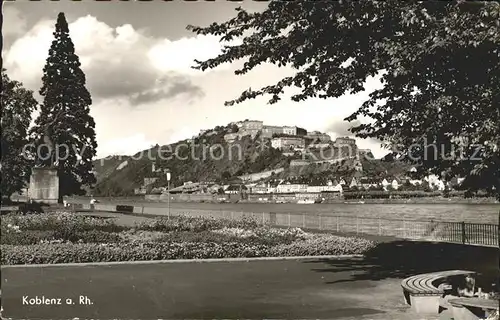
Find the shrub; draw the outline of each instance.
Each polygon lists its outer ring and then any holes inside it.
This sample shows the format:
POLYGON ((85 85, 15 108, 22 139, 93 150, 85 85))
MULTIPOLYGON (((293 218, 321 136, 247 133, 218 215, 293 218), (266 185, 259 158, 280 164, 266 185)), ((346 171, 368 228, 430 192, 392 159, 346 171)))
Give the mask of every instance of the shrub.
POLYGON ((43 240, 53 240, 53 231, 43 230, 44 231, 38 230, 34 231, 27 231, 18 233, 16 232, 2 232, 0 236, 0 243, 3 245, 25 245, 36 244, 43 240))
POLYGON ((294 241, 299 240, 303 240, 310 236, 308 233, 306 233, 299 228, 289 228, 287 229, 273 228, 266 226, 262 226, 253 230, 246 230, 242 228, 223 228, 213 232, 241 239, 246 239, 251 241, 249 242, 257 242, 263 244, 273 245, 280 244, 288 244, 294 241))
POLYGON ((157 231, 151 231, 139 230, 131 229, 133 230, 129 230, 122 232, 121 231, 118 235, 120 239, 120 241, 125 242, 150 242, 159 241, 159 239, 165 235, 165 233, 157 231))
POLYGON ((74 242, 91 243, 116 243, 121 241, 121 238, 118 233, 112 233, 99 230, 78 231, 74 233, 68 232, 65 230, 61 231, 57 230, 58 231, 54 231, 54 239, 58 239, 66 241, 74 242))
POLYGON ((236 237, 228 235, 219 234, 211 231, 203 231, 199 232, 176 232, 163 234, 160 238, 157 239, 158 242, 173 242, 182 243, 186 242, 199 243, 212 243, 223 244, 233 242, 246 243, 248 242, 241 241, 236 237))
POLYGON ((19 213, 24 214, 41 213, 45 212, 43 210, 42 204, 37 202, 34 202, 30 203, 25 203, 19 206, 19 213))
POLYGON ((352 237, 341 237, 330 235, 314 235, 316 236, 303 241, 297 241, 287 244, 278 245, 271 248, 270 253, 273 256, 296 256, 337 255, 362 254, 375 246, 375 242, 364 239, 352 237))
POLYGON ((149 242, 145 243, 103 244, 43 244, 24 246, 1 245, 1 263, 5 265, 24 264, 43 264, 95 262, 156 260, 171 259, 194 259, 247 257, 266 256, 268 251, 264 245, 251 245, 239 243, 227 243, 223 245, 215 243, 170 243, 149 242))
POLYGON ((245 238, 230 234, 226 234, 215 231, 203 231, 195 232, 187 231, 171 232, 163 233, 165 232, 139 230, 135 231, 131 230, 132 231, 123 232, 119 234, 122 242, 169 242, 182 243, 186 242, 201 243, 206 243, 211 242, 219 244, 234 242, 250 244, 254 244, 271 245, 276 243, 265 238, 253 237, 245 238))
POLYGON ((3 232, 0 236, 0 243, 7 245, 25 245, 38 244, 43 241, 61 241, 65 242, 69 241, 71 242, 94 243, 110 243, 119 242, 121 239, 118 233, 110 233, 97 230, 68 232, 57 230, 27 230, 29 231, 17 232, 3 232))
POLYGON ((215 230, 227 227, 229 228, 234 227, 234 228, 238 227, 246 229, 254 229, 259 226, 258 222, 254 219, 246 217, 240 220, 218 219, 214 218, 179 216, 176 216, 168 218, 160 218, 150 222, 144 222, 138 225, 136 229, 150 231, 173 232, 189 231, 196 232, 215 230))
POLYGON ((356 238, 346 238, 331 236, 319 236, 311 239, 299 241, 284 245, 273 246, 255 243, 235 242, 226 242, 222 243, 212 242, 137 242, 104 244, 88 243, 74 243, 23 245, 18 246, 6 245, 1 245, 1 264, 7 265, 20 264, 27 264, 95 262, 156 260, 171 259, 194 259, 281 256, 323 255, 346 254, 361 254, 374 246, 374 242, 356 238))

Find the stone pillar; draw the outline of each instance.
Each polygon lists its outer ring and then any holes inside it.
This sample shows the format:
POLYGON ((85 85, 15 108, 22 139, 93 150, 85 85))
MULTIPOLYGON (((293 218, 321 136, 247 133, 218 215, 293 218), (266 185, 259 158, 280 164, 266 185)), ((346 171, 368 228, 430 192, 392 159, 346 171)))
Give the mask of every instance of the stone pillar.
POLYGON ((57 204, 59 199, 59 179, 57 169, 53 168, 32 168, 32 172, 30 177, 29 192, 29 197, 34 201, 38 202, 42 202, 52 204, 57 204))

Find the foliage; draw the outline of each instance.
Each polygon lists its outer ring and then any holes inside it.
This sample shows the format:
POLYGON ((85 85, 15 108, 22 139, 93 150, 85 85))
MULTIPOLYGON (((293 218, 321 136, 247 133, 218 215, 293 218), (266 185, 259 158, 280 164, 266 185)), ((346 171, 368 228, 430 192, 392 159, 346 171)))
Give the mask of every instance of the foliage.
POLYGON ((27 264, 122 261, 173 259, 192 259, 306 255, 345 254, 360 254, 374 246, 373 242, 356 238, 344 238, 326 234, 309 234, 298 228, 280 229, 259 225, 254 220, 246 218, 240 221, 219 220, 202 218, 174 217, 168 220, 158 219, 133 227, 119 226, 107 220, 61 213, 24 216, 8 215, 1 222, 1 264, 27 264))
POLYGON ((373 248, 375 244, 369 240, 359 238, 343 237, 330 235, 326 236, 319 236, 313 237, 304 241, 296 241, 289 244, 282 244, 271 248, 271 255, 278 256, 305 256, 336 255, 361 254, 373 248))
POLYGON ((0 244, 5 245, 30 245, 53 241, 57 242, 90 243, 117 243, 121 241, 119 234, 98 230, 76 231, 64 230, 26 230, 22 232, 3 232, 0 236, 0 244))
POLYGON ((36 107, 37 103, 33 96, 33 92, 23 88, 21 83, 10 79, 5 72, 6 70, 2 69, 1 112, 1 145, 0 164, 2 181, 0 190, 2 197, 9 198, 12 193, 21 191, 25 186, 29 178, 30 170, 30 162, 26 156, 24 148, 28 143, 27 135, 32 113, 36 107))
POLYGON ((279 150, 272 148, 266 148, 260 152, 257 156, 248 166, 248 172, 255 173, 260 172, 271 169, 284 164, 285 159, 283 155, 279 150))
POLYGON ((213 218, 197 217, 175 216, 168 219, 164 218, 156 219, 151 222, 145 222, 138 225, 136 229, 150 231, 173 232, 181 232, 186 231, 197 232, 220 229, 225 227, 232 228, 255 229, 259 225, 255 219, 245 217, 241 220, 217 219, 213 218))
POLYGON ((2 245, 0 263, 4 265, 26 264, 63 263, 94 262, 125 261, 178 259, 195 259, 253 257, 274 256, 326 255, 347 254, 361 254, 374 246, 374 242, 356 238, 344 238, 331 236, 327 239, 317 238, 312 240, 300 241, 288 244, 274 246, 245 242, 226 242, 222 243, 210 242, 140 242, 118 243, 44 243, 32 245, 2 245))
POLYGON ((290 98, 296 102, 311 98, 334 98, 363 91, 366 79, 380 74, 383 87, 372 92, 369 99, 346 120, 351 121, 361 118, 372 119, 371 123, 364 123, 350 129, 359 136, 377 138, 387 142, 386 146, 392 148, 396 158, 420 164, 419 169, 423 175, 430 171, 448 180, 455 176, 466 177, 468 188, 493 190, 500 199, 500 111, 498 107, 500 84, 500 5, 496 2, 463 1, 443 2, 429 1, 411 2, 391 0, 385 1, 272 1, 264 12, 249 13, 239 7, 234 18, 222 23, 213 23, 207 27, 187 27, 198 34, 221 36, 222 41, 241 40, 241 44, 226 45, 221 54, 212 59, 197 62, 197 69, 204 70, 241 59, 247 59, 241 69, 235 71, 236 75, 244 74, 265 62, 295 68, 296 74, 257 90, 248 89, 237 98, 225 103, 231 105, 264 95, 270 95, 269 103, 278 103, 287 87, 295 87, 301 90, 290 98), (437 152, 433 152, 433 143, 438 146, 437 152))
POLYGON ((245 257, 266 256, 266 247, 262 246, 239 243, 227 243, 223 244, 194 242, 190 243, 170 243, 152 242, 148 243, 102 244, 43 244, 27 246, 12 246, 2 245, 1 260, 1 264, 31 264, 54 263, 89 262, 130 261, 149 260, 227 258, 245 257))
POLYGON ((109 179, 105 179, 99 183, 95 188, 93 192, 97 195, 101 196, 112 197, 117 197, 128 196, 133 195, 132 190, 125 190, 120 184, 113 180, 109 179))
POLYGON ((54 213, 48 213, 28 215, 21 215, 11 214, 3 216, 0 221, 0 225, 3 231, 9 224, 17 226, 23 231, 30 230, 47 231, 54 230, 62 232, 96 231, 94 230, 109 232, 118 232, 127 229, 126 227, 118 225, 109 219, 97 218, 69 213, 63 212, 56 212, 54 213))
POLYGON ((231 178, 231 175, 229 171, 228 173, 227 169, 225 172, 224 170, 221 176, 222 182, 225 183, 231 178))
MULTIPOLYGON (((35 121, 35 125, 32 129, 32 138, 36 147, 46 144, 47 135, 55 147, 59 146, 57 166, 60 180, 60 196, 76 194, 80 195, 85 193, 81 186, 92 186, 96 181, 92 169, 92 159, 96 154, 95 123, 89 112, 92 102, 90 94, 85 86, 85 75, 81 69, 79 59, 75 53, 75 49, 69 34, 68 24, 63 13, 59 13, 54 34, 55 38, 50 48, 48 57, 44 68, 43 83, 40 94, 44 98, 39 117, 35 121), (47 126, 56 119, 54 124, 47 126)), ((35 158, 36 162, 45 165, 51 165, 52 159, 41 160, 46 157, 48 152, 47 148, 41 148, 40 153, 35 158)))

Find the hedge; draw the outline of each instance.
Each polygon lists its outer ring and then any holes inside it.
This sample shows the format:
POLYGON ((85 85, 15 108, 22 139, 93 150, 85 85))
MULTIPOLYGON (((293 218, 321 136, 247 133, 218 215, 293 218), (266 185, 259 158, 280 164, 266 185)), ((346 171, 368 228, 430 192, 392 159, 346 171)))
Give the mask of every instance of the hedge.
POLYGON ((135 226, 128 226, 118 225, 110 219, 106 219, 87 216, 76 215, 71 213, 59 212, 25 216, 23 215, 6 215, 1 220, 1 232, 7 231, 9 225, 18 227, 24 232, 27 230, 34 230, 45 231, 56 230, 66 234, 89 231, 118 232, 134 229, 149 231, 172 232, 190 231, 195 232, 199 232, 219 229, 227 227, 233 227, 248 229, 254 229, 259 227, 259 223, 254 219, 250 218, 244 218, 240 220, 219 219, 200 217, 174 216, 169 219, 163 218, 158 218, 146 223, 142 223, 135 226))
POLYGON ((333 239, 324 243, 319 239, 298 241, 288 245, 268 246, 270 245, 235 242, 222 243, 206 242, 186 242, 182 243, 170 242, 165 243, 159 242, 145 242, 100 244, 90 243, 85 244, 73 243, 49 244, 44 243, 35 245, 23 246, 1 245, 1 264, 5 265, 28 264, 46 264, 123 261, 136 261, 182 259, 236 258, 241 257, 292 256, 315 255, 333 255, 362 254, 374 246, 373 242, 361 239, 351 238, 333 239))
POLYGON ((5 245, 27 245, 38 244, 44 241, 60 240, 65 241, 89 243, 110 243, 119 242, 122 240, 118 233, 111 233, 98 230, 82 231, 77 231, 73 232, 64 230, 27 230, 29 231, 15 232, 2 232, 0 235, 0 244, 5 245))

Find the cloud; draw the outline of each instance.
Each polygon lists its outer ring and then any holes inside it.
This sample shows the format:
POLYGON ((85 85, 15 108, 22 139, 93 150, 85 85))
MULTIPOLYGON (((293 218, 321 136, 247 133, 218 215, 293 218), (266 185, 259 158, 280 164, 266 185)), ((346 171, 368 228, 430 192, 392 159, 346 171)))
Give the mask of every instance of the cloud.
POLYGON ((326 131, 330 132, 334 132, 337 136, 350 136, 354 134, 348 130, 350 129, 350 128, 358 126, 361 124, 361 120, 355 120, 351 122, 349 122, 342 120, 337 120, 330 124, 326 127, 326 131))
MULTIPOLYGON (((221 51, 221 45, 218 37, 210 35, 206 36, 198 35, 194 37, 184 38, 174 41, 166 39, 156 44, 149 50, 148 55, 151 62, 158 70, 169 71, 177 71, 183 73, 187 73, 191 75, 203 75, 204 73, 191 67, 195 65, 194 61, 199 60, 201 61, 216 57, 221 51)), ((226 69, 230 66, 227 64, 216 69, 218 70, 226 69)), ((228 45, 235 45, 239 41, 233 41, 228 45)))
POLYGON ((6 3, 4 3, 2 8, 3 14, 2 33, 4 37, 16 36, 24 34, 26 32, 27 24, 26 20, 18 9, 9 5, 6 3))
MULTIPOLYGON (((128 24, 113 28, 91 16, 87 15, 69 24, 70 35, 75 45, 75 49, 80 58, 81 66, 86 75, 87 85, 94 101, 121 97, 130 99, 133 105, 152 102, 184 96, 190 101, 203 96, 202 89, 190 81, 190 76, 204 73, 191 68, 195 59, 206 59, 217 55, 222 50, 217 38, 210 36, 198 36, 190 38, 183 38, 175 41, 154 38, 128 24)), ((5 55, 5 65, 11 77, 22 82, 31 89, 38 90, 41 85, 42 72, 51 42, 53 38, 54 21, 43 20, 38 23, 15 42, 5 55)))
POLYGON ((165 85, 163 89, 159 89, 146 91, 141 92, 136 94, 130 95, 130 103, 135 106, 143 104, 147 104, 164 99, 168 99, 176 97, 182 95, 186 96, 189 103, 193 103, 193 98, 199 98, 204 96, 203 90, 199 87, 184 79, 168 78, 169 81, 163 81, 168 83, 170 80, 174 80, 171 84, 165 85))
MULTIPOLYGON (((127 24, 114 28, 90 15, 69 22, 70 33, 87 79, 87 86, 93 97, 93 105, 90 111, 96 122, 96 136, 99 157, 111 154, 132 154, 148 148, 156 143, 165 144, 178 141, 198 133, 200 129, 206 129, 244 119, 259 119, 270 125, 298 125, 308 130, 333 131, 332 135, 346 132, 346 124, 335 122, 331 119, 343 119, 351 114, 368 98, 368 93, 379 84, 376 79, 367 82, 368 92, 354 95, 348 95, 335 99, 312 99, 299 103, 290 101, 288 95, 275 105, 266 105, 268 97, 252 99, 232 107, 225 107, 223 102, 237 97, 249 87, 255 88, 275 83, 284 77, 294 74, 294 70, 263 64, 247 74, 240 76, 234 76, 234 70, 240 62, 236 62, 203 72, 191 68, 194 59, 205 60, 220 52, 221 46, 216 37, 195 36, 174 41, 163 38, 156 38, 127 24)), ((6 53, 4 62, 10 77, 24 83, 26 87, 36 91, 40 88, 43 68, 53 36, 54 21, 42 20, 17 39, 6 53)))
POLYGON ((138 133, 133 135, 109 140, 105 143, 99 148, 100 152, 98 152, 97 158, 102 158, 111 155, 128 155, 130 156, 135 154, 139 151, 145 150, 156 144, 156 142, 152 140, 148 140, 144 133, 138 133))

